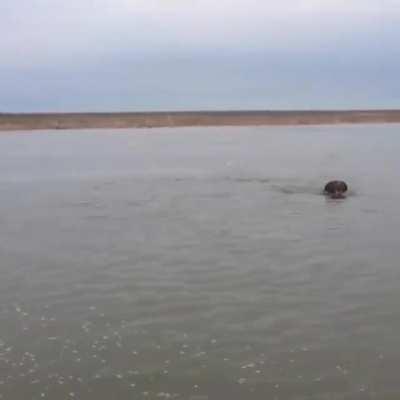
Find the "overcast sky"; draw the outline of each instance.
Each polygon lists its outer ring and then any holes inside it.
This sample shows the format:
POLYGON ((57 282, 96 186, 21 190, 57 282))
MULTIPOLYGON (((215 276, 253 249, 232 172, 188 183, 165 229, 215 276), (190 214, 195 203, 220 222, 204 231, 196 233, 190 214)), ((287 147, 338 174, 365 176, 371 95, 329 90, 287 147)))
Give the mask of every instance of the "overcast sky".
POLYGON ((393 108, 400 106, 400 81, 397 74, 400 69, 400 0, 67 0, 0 0, 0 111, 96 111, 218 109, 393 108))

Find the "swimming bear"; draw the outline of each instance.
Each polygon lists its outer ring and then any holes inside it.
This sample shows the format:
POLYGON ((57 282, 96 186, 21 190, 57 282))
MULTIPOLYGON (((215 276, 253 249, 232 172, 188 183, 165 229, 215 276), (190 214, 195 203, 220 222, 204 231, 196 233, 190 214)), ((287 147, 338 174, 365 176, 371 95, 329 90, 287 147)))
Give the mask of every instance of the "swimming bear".
POLYGON ((327 183, 324 188, 324 193, 331 198, 336 199, 341 199, 345 197, 345 192, 347 192, 348 188, 347 184, 343 181, 334 180, 327 183))

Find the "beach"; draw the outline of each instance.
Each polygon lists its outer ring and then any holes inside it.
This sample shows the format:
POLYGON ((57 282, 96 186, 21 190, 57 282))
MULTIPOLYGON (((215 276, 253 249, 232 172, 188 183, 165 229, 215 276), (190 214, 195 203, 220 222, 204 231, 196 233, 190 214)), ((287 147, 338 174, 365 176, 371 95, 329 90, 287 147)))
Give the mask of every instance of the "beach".
POLYGON ((316 125, 380 123, 400 123, 400 110, 356 110, 352 111, 229 111, 165 112, 107 113, 69 113, 17 114, 0 114, 0 131, 9 130, 24 130, 79 129, 109 129, 132 128, 180 127, 201 126, 235 126, 316 125))

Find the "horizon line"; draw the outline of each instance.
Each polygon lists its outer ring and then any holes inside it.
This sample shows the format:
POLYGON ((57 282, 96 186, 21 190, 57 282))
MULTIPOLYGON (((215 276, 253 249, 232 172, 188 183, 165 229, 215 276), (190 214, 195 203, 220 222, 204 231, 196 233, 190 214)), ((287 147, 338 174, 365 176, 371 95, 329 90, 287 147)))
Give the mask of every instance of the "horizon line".
POLYGON ((331 113, 353 113, 390 112, 400 112, 400 108, 348 108, 350 109, 340 108, 313 109, 308 109, 222 109, 214 110, 216 109, 176 110, 154 110, 138 111, 134 110, 126 111, 103 111, 99 110, 83 111, 26 111, 0 112, 0 116, 27 116, 68 115, 125 115, 132 114, 139 115, 148 114, 152 115, 175 114, 220 114, 251 113, 331 113))

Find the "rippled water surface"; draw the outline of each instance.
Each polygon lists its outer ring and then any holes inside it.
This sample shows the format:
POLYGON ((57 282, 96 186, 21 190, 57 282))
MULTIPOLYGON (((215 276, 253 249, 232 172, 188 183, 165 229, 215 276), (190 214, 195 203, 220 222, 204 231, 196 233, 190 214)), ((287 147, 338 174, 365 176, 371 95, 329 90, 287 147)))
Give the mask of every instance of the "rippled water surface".
POLYGON ((359 126, 270 128, 191 128, 151 130, 13 133, 0 134, 0 399, 185 399, 196 400, 335 399, 398 399, 400 395, 400 269, 399 214, 400 126, 359 126), (330 178, 344 178, 353 189, 347 200, 326 200, 320 193, 322 185, 330 178))

